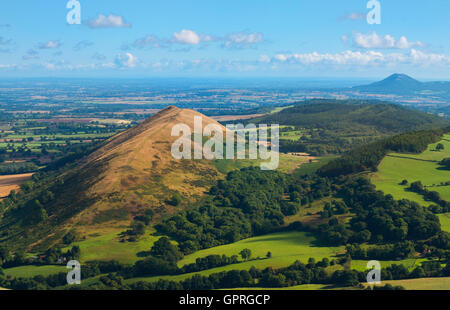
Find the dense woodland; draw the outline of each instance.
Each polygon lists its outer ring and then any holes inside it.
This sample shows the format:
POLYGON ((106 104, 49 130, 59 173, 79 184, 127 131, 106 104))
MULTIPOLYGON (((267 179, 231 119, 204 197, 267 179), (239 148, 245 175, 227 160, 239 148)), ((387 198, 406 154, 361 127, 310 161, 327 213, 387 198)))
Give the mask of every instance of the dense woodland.
POLYGON ((211 197, 202 205, 187 211, 183 211, 157 225, 156 228, 159 233, 170 236, 180 244, 180 249, 186 254, 202 249, 238 241, 242 239, 275 231, 284 225, 284 216, 296 214, 301 206, 330 194, 330 185, 326 179, 315 177, 306 177, 295 181, 288 175, 274 171, 268 172, 253 168, 246 168, 239 171, 230 172, 225 180, 219 181, 217 185, 212 187, 210 191, 211 197), (289 199, 284 198, 287 194, 289 199))

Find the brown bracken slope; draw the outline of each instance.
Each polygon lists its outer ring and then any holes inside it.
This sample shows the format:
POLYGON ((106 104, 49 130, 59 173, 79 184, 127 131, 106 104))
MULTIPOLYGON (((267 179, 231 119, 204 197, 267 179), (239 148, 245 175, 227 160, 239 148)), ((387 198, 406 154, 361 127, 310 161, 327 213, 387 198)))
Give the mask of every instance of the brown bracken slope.
POLYGON ((28 245, 45 248, 59 241, 67 231, 74 229, 83 237, 119 230, 125 230, 135 215, 141 214, 148 209, 154 210, 157 219, 173 213, 201 197, 217 179, 223 177, 210 160, 176 160, 171 156, 171 144, 180 137, 171 137, 172 127, 177 124, 186 124, 193 130, 194 116, 202 116, 203 126, 219 123, 195 111, 170 106, 149 118, 137 126, 108 139, 101 147, 80 161, 76 168, 61 176, 64 183, 54 200, 46 209, 51 215, 48 220, 32 228, 33 240, 26 240, 28 245), (173 206, 167 203, 176 193, 183 198, 179 206, 173 206))

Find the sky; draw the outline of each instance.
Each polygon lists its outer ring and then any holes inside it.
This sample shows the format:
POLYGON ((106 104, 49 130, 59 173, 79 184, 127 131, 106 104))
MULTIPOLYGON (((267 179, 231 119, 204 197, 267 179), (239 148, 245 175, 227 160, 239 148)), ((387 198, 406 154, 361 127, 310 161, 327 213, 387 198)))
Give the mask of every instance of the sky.
POLYGON ((450 80, 450 0, 370 0, 380 3, 380 24, 368 24, 367 15, 373 8, 367 8, 369 0, 184 0, 42 0, 36 1, 24 0, 4 1, 0 1, 0 78, 5 77, 262 77, 381 78, 393 73, 405 73, 419 79, 436 80, 450 80), (66 7, 69 2, 78 2, 80 6, 80 24, 72 24, 76 19, 71 19, 74 6, 66 7))

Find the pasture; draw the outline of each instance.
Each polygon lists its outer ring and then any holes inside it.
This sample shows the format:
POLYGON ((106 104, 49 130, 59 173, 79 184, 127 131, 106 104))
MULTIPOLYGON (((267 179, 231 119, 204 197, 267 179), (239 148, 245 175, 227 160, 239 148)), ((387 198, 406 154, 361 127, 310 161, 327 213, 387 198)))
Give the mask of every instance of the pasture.
POLYGON ((156 237, 149 234, 148 232, 136 242, 121 242, 117 231, 111 233, 103 234, 100 236, 94 236, 82 241, 73 243, 71 246, 65 249, 71 248, 74 245, 78 245, 81 250, 81 255, 80 262, 96 260, 106 261, 115 260, 125 264, 132 264, 138 260, 143 259, 143 253, 149 251, 153 245, 160 237, 156 237))
POLYGON ((439 219, 441 224, 441 228, 442 230, 450 233, 450 213, 447 213, 443 214, 438 214, 439 219))
POLYGON ((314 258, 318 261, 326 257, 332 259, 339 255, 344 253, 344 247, 327 247, 319 245, 316 240, 311 234, 304 232, 282 232, 255 237, 242 240, 235 243, 202 250, 186 256, 178 263, 180 267, 187 264, 194 263, 197 258, 204 257, 211 255, 225 255, 230 256, 235 255, 239 255, 239 252, 246 248, 251 250, 252 253, 251 260, 194 273, 171 276, 162 276, 135 278, 127 280, 127 282, 150 281, 156 281, 159 279, 164 279, 178 281, 188 278, 196 274, 200 274, 206 276, 223 271, 236 270, 249 270, 253 265, 257 268, 263 269, 267 267, 279 268, 286 267, 298 260, 307 264, 308 258, 314 258), (267 252, 271 251, 272 257, 266 258, 267 252))
MULTIPOLYGON (((383 268, 388 267, 392 265, 403 265, 411 271, 416 267, 420 266, 422 262, 427 261, 427 259, 419 259, 410 258, 401 260, 384 261, 380 261, 381 267, 383 268)), ((351 269, 361 271, 366 271, 367 269, 367 264, 370 260, 352 260, 351 269)))
MULTIPOLYGON (((450 290, 450 277, 442 278, 422 278, 416 279, 398 280, 382 281, 382 285, 389 284, 396 286, 401 286, 408 290, 450 290)), ((369 284, 365 284, 366 288, 369 284)))
POLYGON ((67 266, 57 265, 47 265, 43 266, 25 265, 27 266, 22 266, 4 269, 5 275, 13 277, 18 277, 31 278, 38 275, 47 276, 54 274, 57 274, 63 272, 68 272, 67 266))
POLYGON ((421 181, 424 186, 430 191, 435 191, 439 192, 442 198, 448 201, 450 200, 450 186, 441 186, 441 182, 445 182, 450 181, 450 172, 442 169, 438 162, 445 158, 450 157, 450 135, 445 135, 444 140, 440 141, 446 148, 442 151, 435 151, 437 143, 429 145, 428 149, 424 152, 420 154, 405 154, 391 153, 383 159, 378 168, 378 172, 372 174, 371 180, 378 190, 382 191, 386 194, 391 194, 396 199, 409 199, 425 206, 433 203, 424 200, 422 196, 413 192, 407 191, 408 186, 400 185, 401 182, 406 179, 410 183, 417 181, 421 181))

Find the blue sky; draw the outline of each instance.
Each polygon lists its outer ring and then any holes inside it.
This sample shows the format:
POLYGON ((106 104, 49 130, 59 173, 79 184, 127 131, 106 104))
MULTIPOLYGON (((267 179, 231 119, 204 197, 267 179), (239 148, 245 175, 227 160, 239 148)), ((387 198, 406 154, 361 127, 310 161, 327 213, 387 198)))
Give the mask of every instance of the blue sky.
POLYGON ((366 20, 368 0, 308 0, 195 0, 191 1, 167 0, 78 0, 81 6, 81 25, 69 25, 66 20, 68 0, 16 0, 0 2, 0 77, 27 76, 112 77, 196 76, 303 77, 341 77, 350 78, 369 77, 378 78, 398 71, 423 79, 450 79, 450 0, 421 1, 417 0, 381 0, 381 24, 369 25, 366 20))

